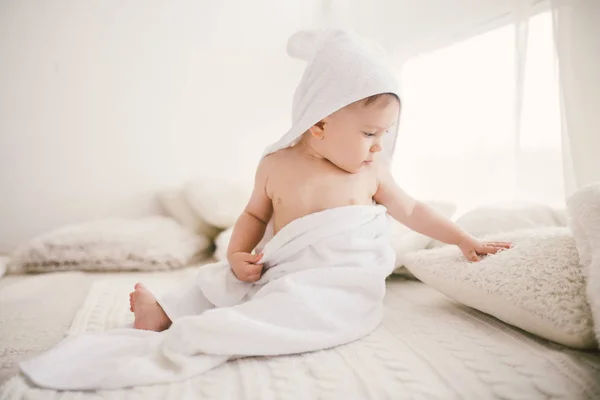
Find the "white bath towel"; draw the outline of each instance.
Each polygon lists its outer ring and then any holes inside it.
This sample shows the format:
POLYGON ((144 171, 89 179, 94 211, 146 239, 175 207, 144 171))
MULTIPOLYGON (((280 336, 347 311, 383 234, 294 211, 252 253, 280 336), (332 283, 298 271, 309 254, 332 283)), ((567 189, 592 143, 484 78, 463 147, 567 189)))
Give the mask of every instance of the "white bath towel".
POLYGON ((388 218, 385 207, 355 205, 331 209, 306 216, 292 222, 280 230, 264 249, 264 260, 267 270, 256 284, 243 283, 235 278, 226 262, 215 263, 200 270, 194 291, 181 294, 179 301, 183 304, 200 301, 199 307, 205 307, 207 299, 219 308, 211 308, 201 314, 176 319, 171 328, 161 333, 129 329, 122 329, 101 333, 86 334, 65 339, 50 351, 21 364, 22 371, 37 385, 60 390, 110 389, 183 380, 213 368, 233 357, 293 354, 327 348, 357 340, 374 330, 382 320, 386 277, 393 271, 395 259, 387 235, 388 218), (196 298, 201 290, 206 299, 196 298))

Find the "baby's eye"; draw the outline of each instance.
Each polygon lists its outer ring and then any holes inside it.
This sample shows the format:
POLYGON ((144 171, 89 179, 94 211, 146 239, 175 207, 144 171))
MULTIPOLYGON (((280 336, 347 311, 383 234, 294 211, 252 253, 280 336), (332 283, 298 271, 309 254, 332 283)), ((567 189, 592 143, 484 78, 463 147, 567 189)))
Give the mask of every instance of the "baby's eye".
POLYGON ((374 137, 376 134, 375 133, 363 132, 363 134, 367 137, 374 137))

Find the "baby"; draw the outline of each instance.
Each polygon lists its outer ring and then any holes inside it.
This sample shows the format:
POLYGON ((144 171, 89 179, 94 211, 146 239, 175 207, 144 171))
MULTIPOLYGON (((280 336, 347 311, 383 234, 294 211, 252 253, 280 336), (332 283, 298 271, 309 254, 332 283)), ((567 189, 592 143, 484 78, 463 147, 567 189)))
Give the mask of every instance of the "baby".
MULTIPOLYGON (((380 92, 350 103, 321 118, 301 133, 292 145, 269 153, 261 161, 257 169, 254 190, 245 209, 235 225, 229 245, 227 257, 232 271, 240 281, 254 283, 263 275, 262 254, 252 254, 265 234, 268 223, 272 221, 275 234, 291 222, 314 213, 348 205, 370 205, 376 203, 385 206, 390 216, 411 229, 446 243, 457 245, 468 260, 477 261, 478 255, 493 254, 511 245, 503 242, 481 242, 424 204, 410 197, 397 184, 392 177, 386 157, 380 157, 385 151, 386 136, 395 135, 401 106, 400 97, 394 92, 380 92)), ((130 296, 130 310, 135 313, 134 328, 159 331, 168 328, 172 322, 152 294, 139 282, 130 296)), ((336 76, 330 76, 330 84, 335 84, 336 76)), ((298 108, 301 101, 295 101, 298 108)))

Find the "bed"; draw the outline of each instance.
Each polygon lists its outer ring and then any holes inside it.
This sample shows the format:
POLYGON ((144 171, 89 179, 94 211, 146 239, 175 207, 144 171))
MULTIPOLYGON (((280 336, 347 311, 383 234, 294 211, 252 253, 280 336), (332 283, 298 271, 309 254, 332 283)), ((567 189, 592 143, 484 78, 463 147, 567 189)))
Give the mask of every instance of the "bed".
POLYGON ((36 275, 7 276, 0 280, 0 399, 82 399, 86 398, 201 399, 414 399, 600 399, 600 354, 596 351, 577 351, 543 340, 477 311, 454 302, 421 282, 394 276, 387 281, 386 312, 383 324, 366 338, 338 348, 301 355, 270 358, 252 358, 236 360, 195 378, 178 383, 90 393, 55 392, 36 388, 18 374, 18 361, 50 348, 65 335, 104 330, 129 324, 133 320, 128 308, 128 293, 135 282, 141 279, 155 292, 166 291, 180 280, 192 276, 201 265, 176 271, 145 273, 105 273, 59 272, 36 275))

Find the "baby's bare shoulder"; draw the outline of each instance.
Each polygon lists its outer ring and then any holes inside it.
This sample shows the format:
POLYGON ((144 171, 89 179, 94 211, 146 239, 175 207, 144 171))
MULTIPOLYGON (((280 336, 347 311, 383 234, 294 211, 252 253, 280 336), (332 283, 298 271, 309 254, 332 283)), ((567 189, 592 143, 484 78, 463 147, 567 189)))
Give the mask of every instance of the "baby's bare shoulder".
POLYGON ((290 149, 283 149, 273 153, 269 154, 262 159, 260 165, 264 167, 265 169, 270 170, 278 169, 285 164, 289 164, 290 160, 290 149))
POLYGON ((257 170, 257 176, 261 177, 264 182, 270 179, 280 175, 282 170, 286 170, 286 165, 288 165, 290 161, 289 157, 286 157, 287 149, 283 149, 274 153, 269 154, 264 157, 259 163, 257 170))

